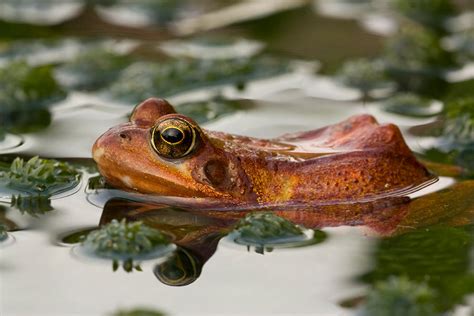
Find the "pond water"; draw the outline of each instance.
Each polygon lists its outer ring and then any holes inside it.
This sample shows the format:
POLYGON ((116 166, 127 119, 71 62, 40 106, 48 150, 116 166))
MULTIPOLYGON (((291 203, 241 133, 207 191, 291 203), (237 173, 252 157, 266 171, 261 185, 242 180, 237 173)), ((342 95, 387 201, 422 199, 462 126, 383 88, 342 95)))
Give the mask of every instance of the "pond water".
POLYGON ((0 223, 0 315, 110 315, 120 310, 149 309, 169 315, 301 315, 472 315, 474 306, 474 239, 472 223, 474 218, 474 150, 473 51, 474 35, 464 51, 435 45, 456 35, 471 7, 468 1, 454 1, 459 17, 450 11, 441 17, 447 21, 441 26, 423 22, 425 17, 415 17, 439 40, 432 46, 456 61, 435 63, 432 70, 423 58, 425 47, 405 45, 383 62, 391 76, 381 75, 376 66, 365 61, 351 69, 342 63, 363 57, 375 62, 388 54, 386 46, 407 25, 414 16, 398 17, 404 5, 395 8, 372 1, 292 1, 275 1, 273 6, 260 1, 157 1, 154 7, 145 1, 69 1, 58 6, 58 1, 32 2, 3 1, 0 5, 0 223), (358 114, 372 114, 380 122, 398 125, 408 145, 439 181, 404 197, 390 197, 371 202, 270 209, 296 234, 246 241, 245 229, 239 230, 235 223, 253 210, 218 211, 184 207, 159 197, 153 200, 111 188, 100 178, 91 153, 93 142, 111 127, 127 121, 134 105, 150 96, 163 96, 180 111, 196 119, 206 129, 262 138, 273 138, 282 134, 319 128, 358 114), (89 232, 124 219, 130 222, 139 221, 162 232, 172 243, 134 258, 136 266, 127 266, 122 256, 94 254, 86 245, 89 232), (16 156, 27 160, 35 156, 57 160, 51 170, 63 170, 52 180, 43 177, 34 191, 29 187, 39 174, 22 180, 20 189, 8 182, 8 173, 16 156), (41 11, 55 7, 50 16, 41 11))

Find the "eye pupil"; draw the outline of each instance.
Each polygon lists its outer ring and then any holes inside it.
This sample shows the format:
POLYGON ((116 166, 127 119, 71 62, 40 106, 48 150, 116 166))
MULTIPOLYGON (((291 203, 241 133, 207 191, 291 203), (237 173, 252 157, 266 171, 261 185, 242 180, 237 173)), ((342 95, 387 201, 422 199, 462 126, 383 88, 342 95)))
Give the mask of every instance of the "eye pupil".
POLYGON ((184 133, 179 129, 177 128, 171 127, 166 129, 161 133, 161 137, 167 142, 171 144, 177 144, 184 140, 184 133))

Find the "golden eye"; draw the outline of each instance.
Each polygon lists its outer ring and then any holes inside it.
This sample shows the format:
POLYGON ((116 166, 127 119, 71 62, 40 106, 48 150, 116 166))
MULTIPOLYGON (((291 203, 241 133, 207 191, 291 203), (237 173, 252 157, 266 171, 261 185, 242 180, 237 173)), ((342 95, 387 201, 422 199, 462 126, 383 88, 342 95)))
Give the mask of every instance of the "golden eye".
POLYGON ((171 159, 181 158, 191 153, 195 148, 197 144, 197 131, 186 121, 179 118, 169 118, 160 122, 152 129, 151 138, 151 143, 153 148, 160 156, 171 159))

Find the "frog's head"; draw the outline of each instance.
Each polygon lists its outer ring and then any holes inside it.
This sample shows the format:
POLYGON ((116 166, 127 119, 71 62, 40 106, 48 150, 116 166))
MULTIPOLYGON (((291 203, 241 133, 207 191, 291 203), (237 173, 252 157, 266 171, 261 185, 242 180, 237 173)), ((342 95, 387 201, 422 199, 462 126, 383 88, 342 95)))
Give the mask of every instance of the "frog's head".
POLYGON ((211 142, 206 134, 192 119, 177 113, 167 101, 159 99, 148 99, 136 107, 131 116, 130 121, 112 128, 102 135, 95 143, 93 147, 93 156, 98 165, 100 173, 104 176, 107 182, 116 187, 137 192, 170 196, 228 198, 243 200, 247 199, 250 191, 249 182, 237 159, 227 153, 219 146, 211 142))

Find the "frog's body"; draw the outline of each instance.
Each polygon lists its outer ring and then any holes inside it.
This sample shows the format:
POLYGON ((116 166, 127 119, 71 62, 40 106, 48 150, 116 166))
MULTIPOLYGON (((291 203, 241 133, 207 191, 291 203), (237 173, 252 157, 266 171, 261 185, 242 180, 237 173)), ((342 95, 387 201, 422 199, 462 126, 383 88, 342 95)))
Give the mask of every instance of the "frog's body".
POLYGON ((98 139, 94 146, 93 154, 101 173, 109 183, 120 188, 147 194, 187 197, 198 197, 220 199, 224 204, 251 203, 270 203, 317 202, 333 203, 369 200, 384 196, 403 195, 432 181, 434 177, 416 159, 404 141, 398 128, 393 124, 379 125, 373 117, 368 115, 359 115, 337 124, 311 131, 283 136, 275 139, 264 140, 203 130, 192 120, 179 114, 164 100, 148 99, 134 109, 130 122, 112 128, 98 139))

